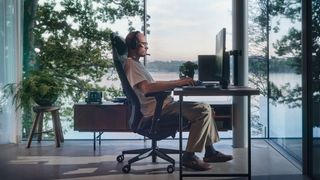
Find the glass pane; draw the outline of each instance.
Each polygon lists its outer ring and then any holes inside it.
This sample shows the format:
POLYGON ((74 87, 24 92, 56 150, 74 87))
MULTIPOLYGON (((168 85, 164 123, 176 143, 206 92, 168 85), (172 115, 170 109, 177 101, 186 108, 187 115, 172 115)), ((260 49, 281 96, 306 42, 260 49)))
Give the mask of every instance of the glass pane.
POLYGON ((175 64, 176 61, 190 61, 197 62, 198 58, 198 55, 211 55, 215 54, 215 36, 224 26, 227 29, 226 44, 227 51, 232 49, 232 21, 231 12, 232 8, 231 1, 219 0, 213 1, 209 0, 201 1, 201 3, 190 0, 185 1, 173 0, 165 0, 161 1, 153 0, 149 0, 147 6, 147 13, 151 17, 148 23, 150 24, 148 38, 150 46, 148 51, 151 55, 148 58, 148 67, 150 71, 157 72, 167 72, 168 76, 171 72, 172 74, 171 78, 178 78, 178 64, 175 64), (160 63, 161 65, 156 68, 155 64, 160 63), (224 17, 223 19, 219 17, 224 17))
POLYGON ((267 31, 266 31, 268 23, 267 22, 268 19, 265 16, 267 10, 265 4, 258 0, 248 0, 248 7, 249 10, 248 15, 248 42, 249 40, 248 48, 249 70, 249 86, 256 88, 260 90, 260 96, 253 96, 251 108, 252 112, 251 125, 251 133, 252 137, 261 137, 263 138, 267 136, 267 132, 266 129, 268 128, 267 117, 267 86, 267 60, 268 62, 267 53, 267 31))
POLYGON ((313 178, 316 179, 320 179, 320 67, 319 69, 320 63, 320 30, 319 32, 320 26, 319 22, 320 20, 320 1, 318 0, 313 0, 312 3, 312 35, 313 35, 312 39, 313 43, 312 54, 312 63, 313 71, 312 69, 313 75, 313 93, 312 91, 313 97, 313 112, 314 110, 313 119, 313 137, 312 148, 313 178))
MULTIPOLYGON (((214 55, 215 51, 216 35, 221 29, 225 27, 227 32, 226 37, 226 50, 230 51, 232 47, 232 0, 203 0, 200 2, 192 0, 147 0, 147 12, 150 17, 149 21, 150 27, 148 27, 149 33, 147 37, 149 43, 149 47, 148 51, 151 55, 147 57, 147 62, 146 66, 153 76, 155 80, 173 80, 179 78, 179 67, 183 62, 190 61, 198 64, 198 55, 214 55)), ((204 101, 210 103, 231 103, 231 97, 192 97, 190 96, 183 99, 187 100, 204 101)), ((221 134, 225 134, 225 137, 230 137, 232 132, 221 132, 221 134)), ((196 71, 194 78, 196 81, 198 78, 198 74, 196 71)), ((179 97, 173 97, 177 100, 179 97)))
POLYGON ((282 4, 275 1, 270 1, 270 41, 269 45, 270 61, 269 67, 270 91, 271 93, 270 98, 269 111, 270 125, 269 129, 271 139, 299 161, 302 162, 302 119, 301 98, 302 94, 301 85, 301 22, 301 15, 300 11, 302 3, 295 0, 290 0, 282 4))

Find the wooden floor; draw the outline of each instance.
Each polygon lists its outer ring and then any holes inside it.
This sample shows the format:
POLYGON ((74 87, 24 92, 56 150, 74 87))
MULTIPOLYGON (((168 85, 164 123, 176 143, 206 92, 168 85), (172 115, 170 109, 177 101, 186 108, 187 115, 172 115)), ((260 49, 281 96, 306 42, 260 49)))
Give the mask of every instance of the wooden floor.
MULTIPOLYGON (((96 179, 125 180, 158 180, 162 179, 169 180, 174 180, 179 179, 178 174, 178 167, 176 164, 176 170, 173 174, 169 174, 165 171, 168 164, 160 159, 157 164, 152 164, 150 157, 132 166, 130 174, 123 174, 121 170, 126 161, 126 155, 123 163, 117 163, 116 158, 123 150, 148 147, 151 141, 135 140, 126 141, 124 140, 110 140, 108 141, 103 141, 100 147, 98 146, 96 151, 93 151, 92 141, 67 141, 59 148, 55 148, 54 141, 45 141, 40 144, 33 142, 30 149, 25 148, 25 142, 18 145, 14 144, 0 145, 0 180, 48 179, 88 179, 92 180, 96 179)), ((252 179, 281 180, 287 179, 294 180, 298 180, 309 179, 301 175, 301 171, 283 157, 263 140, 252 140, 252 179)), ((209 173, 242 172, 247 172, 246 149, 236 148, 232 148, 230 140, 223 140, 215 145, 215 148, 227 154, 233 154, 234 160, 224 163, 213 163, 213 170, 209 173)), ((159 147, 178 148, 178 140, 166 140, 160 142, 159 147)), ((201 179, 222 179, 210 177, 201 179)), ((183 178, 186 179, 200 179, 198 178, 183 178)), ((201 158, 203 154, 197 154, 201 158)), ((177 160, 178 156, 172 156, 177 160)), ((187 174, 190 170, 185 169, 187 174)), ((245 178, 233 178, 236 179, 247 179, 245 178)))

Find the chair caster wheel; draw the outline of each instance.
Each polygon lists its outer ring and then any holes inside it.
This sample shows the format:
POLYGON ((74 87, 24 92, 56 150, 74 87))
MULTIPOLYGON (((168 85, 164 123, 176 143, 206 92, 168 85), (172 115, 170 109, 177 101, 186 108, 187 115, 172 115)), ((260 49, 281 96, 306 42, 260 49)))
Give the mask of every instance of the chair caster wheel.
POLYGON ((131 165, 127 164, 129 165, 125 165, 122 169, 123 173, 129 173, 131 169, 131 165))
POLYGON ((118 156, 117 156, 116 160, 119 162, 123 162, 124 158, 124 155, 120 155, 118 156))
POLYGON ((172 165, 168 165, 167 168, 167 172, 171 174, 172 173, 175 171, 175 167, 172 165))

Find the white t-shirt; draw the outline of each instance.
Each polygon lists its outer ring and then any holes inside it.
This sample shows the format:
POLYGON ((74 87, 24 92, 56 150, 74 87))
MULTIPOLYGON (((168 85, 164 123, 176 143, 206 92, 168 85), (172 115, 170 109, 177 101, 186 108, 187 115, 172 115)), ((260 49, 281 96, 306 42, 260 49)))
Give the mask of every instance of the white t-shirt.
MULTIPOLYGON (((153 115, 154 113, 155 108, 156 104, 156 101, 154 97, 145 97, 141 90, 138 89, 136 85, 141 82, 145 80, 150 83, 154 83, 155 82, 151 75, 150 74, 140 62, 132 59, 133 58, 128 58, 125 62, 124 66, 124 70, 126 74, 128 80, 130 84, 137 96, 140 102, 141 106, 141 113, 142 113, 144 117, 149 117, 153 115)), ((169 103, 173 101, 173 97, 169 96, 165 99, 163 106, 163 107, 169 103)))

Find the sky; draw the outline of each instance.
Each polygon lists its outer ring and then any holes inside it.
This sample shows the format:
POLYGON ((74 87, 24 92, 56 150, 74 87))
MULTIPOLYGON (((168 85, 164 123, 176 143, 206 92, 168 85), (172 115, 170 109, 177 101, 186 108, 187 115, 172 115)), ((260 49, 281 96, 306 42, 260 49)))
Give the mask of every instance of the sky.
MULTIPOLYGON (((147 35, 147 39, 149 43, 149 53, 152 55, 147 58, 151 61, 159 60, 163 61, 178 60, 197 60, 198 55, 209 54, 215 54, 215 36, 224 26, 227 30, 227 37, 226 48, 230 50, 232 46, 231 42, 232 20, 231 14, 232 12, 232 0, 151 0, 147 0, 147 12, 151 17, 148 23, 150 24, 150 34, 147 35)), ((127 28, 122 29, 125 25, 119 22, 118 26, 120 35, 125 37, 127 33, 127 28)), ((135 28, 140 29, 142 23, 137 21, 135 28)))

